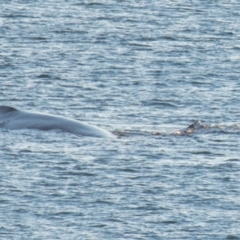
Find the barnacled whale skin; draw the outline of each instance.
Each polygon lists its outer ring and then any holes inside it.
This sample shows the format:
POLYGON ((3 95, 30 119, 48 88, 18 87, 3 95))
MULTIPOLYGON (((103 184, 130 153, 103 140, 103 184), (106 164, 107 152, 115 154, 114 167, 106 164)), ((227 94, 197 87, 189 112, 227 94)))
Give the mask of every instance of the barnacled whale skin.
POLYGON ((90 125, 86 123, 83 123, 79 121, 68 118, 55 115, 41 113, 37 113, 25 111, 18 110, 12 107, 4 106, 0 106, 0 126, 5 128, 14 130, 19 129, 32 129, 45 130, 60 129, 60 130, 72 133, 76 135, 99 137, 111 138, 115 138, 115 135, 105 130, 95 126, 90 125))

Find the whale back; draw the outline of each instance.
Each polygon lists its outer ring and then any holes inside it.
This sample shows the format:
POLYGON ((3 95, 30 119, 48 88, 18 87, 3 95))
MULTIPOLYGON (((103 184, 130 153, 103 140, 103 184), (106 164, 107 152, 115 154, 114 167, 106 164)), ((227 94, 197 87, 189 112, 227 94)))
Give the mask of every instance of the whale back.
POLYGON ((4 106, 0 106, 0 126, 5 128, 14 130, 19 129, 33 129, 46 130, 59 129, 66 132, 70 132, 76 135, 92 136, 101 137, 116 137, 111 133, 98 127, 72 119, 49 114, 31 112, 18 110, 12 107, 4 106))
POLYGON ((18 111, 18 110, 12 107, 6 106, 0 106, 0 113, 3 114, 10 113, 11 112, 18 111))

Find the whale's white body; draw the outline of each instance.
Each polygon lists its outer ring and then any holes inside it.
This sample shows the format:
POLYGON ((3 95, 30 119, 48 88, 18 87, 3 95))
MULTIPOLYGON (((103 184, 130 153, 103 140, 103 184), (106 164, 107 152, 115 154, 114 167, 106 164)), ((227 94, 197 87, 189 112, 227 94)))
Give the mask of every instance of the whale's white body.
POLYGON ((5 128, 14 130, 19 129, 33 129, 46 130, 59 129, 63 131, 72 133, 76 135, 102 137, 114 138, 116 136, 111 133, 105 130, 95 126, 90 125, 86 123, 83 123, 79 121, 67 118, 54 115, 39 113, 35 113, 24 111, 18 110, 14 108, 5 106, 0 106, 0 126, 5 128))

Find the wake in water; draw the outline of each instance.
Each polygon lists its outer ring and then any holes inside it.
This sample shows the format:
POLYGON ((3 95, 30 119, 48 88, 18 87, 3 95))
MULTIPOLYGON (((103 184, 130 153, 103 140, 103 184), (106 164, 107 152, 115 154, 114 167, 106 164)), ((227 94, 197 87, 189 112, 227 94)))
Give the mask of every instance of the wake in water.
POLYGON ((138 130, 134 130, 116 131, 113 133, 120 137, 132 135, 145 135, 145 134, 168 136, 172 135, 179 136, 188 136, 193 134, 206 133, 224 133, 233 134, 240 133, 240 125, 234 124, 235 125, 231 125, 213 124, 204 124, 199 120, 197 120, 187 127, 182 129, 176 130, 169 133, 156 131, 149 131, 143 130, 145 131, 138 130))

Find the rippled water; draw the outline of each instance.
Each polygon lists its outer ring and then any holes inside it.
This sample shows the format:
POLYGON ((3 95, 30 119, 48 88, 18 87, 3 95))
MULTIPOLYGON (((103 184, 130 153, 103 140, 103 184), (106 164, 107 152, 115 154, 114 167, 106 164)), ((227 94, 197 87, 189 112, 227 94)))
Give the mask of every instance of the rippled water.
POLYGON ((0 105, 12 106, 19 109, 49 113, 73 118, 123 134, 117 140, 86 137, 79 137, 59 131, 44 132, 31 130, 10 131, 2 128, 0 132, 1 145, 0 150, 0 239, 240 239, 240 192, 239 188, 240 180, 239 145, 240 141, 239 112, 240 2, 236 0, 210 1, 167 1, 97 1, 48 1, 12 1, 2 0, 0 14, 0 105), (197 119, 211 127, 186 136, 174 136, 167 133, 187 126, 197 119), (156 130, 160 135, 151 135, 156 130))

